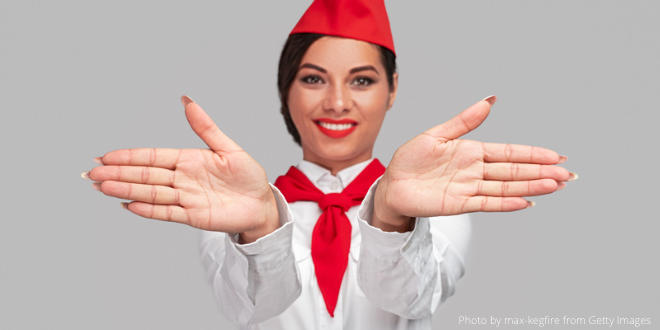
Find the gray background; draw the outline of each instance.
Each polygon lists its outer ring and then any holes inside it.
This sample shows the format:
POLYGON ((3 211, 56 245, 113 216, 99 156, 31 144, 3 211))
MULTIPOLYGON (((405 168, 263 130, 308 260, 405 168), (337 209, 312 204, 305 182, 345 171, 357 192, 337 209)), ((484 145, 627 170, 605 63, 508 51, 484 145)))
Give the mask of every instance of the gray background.
MULTIPOLYGON (((78 175, 94 166, 92 158, 114 149, 140 147, 205 148, 188 126, 178 97, 187 93, 209 112, 221 128, 265 167, 271 181, 302 157, 300 149, 291 142, 280 115, 275 83, 278 56, 286 36, 311 1, 26 1, 0 0, 0 128, 2 188, 0 192, 0 328, 5 329, 235 329, 219 311, 203 275, 198 254, 198 231, 184 226, 143 219, 120 209, 118 201, 96 192, 78 175)), ((565 166, 581 177, 556 195, 533 198, 539 204, 534 209, 508 214, 475 214, 474 235, 466 276, 460 281, 455 296, 439 309, 434 319, 436 329, 495 328, 489 325, 459 326, 459 317, 650 317, 654 329, 660 322, 660 278, 657 202, 658 168, 657 126, 660 83, 658 1, 388 1, 400 69, 400 90, 394 108, 389 112, 374 153, 386 163, 398 146, 425 129, 445 121, 482 98, 494 93, 500 97, 486 123, 467 138, 493 142, 520 143, 548 147, 570 157, 565 166)))

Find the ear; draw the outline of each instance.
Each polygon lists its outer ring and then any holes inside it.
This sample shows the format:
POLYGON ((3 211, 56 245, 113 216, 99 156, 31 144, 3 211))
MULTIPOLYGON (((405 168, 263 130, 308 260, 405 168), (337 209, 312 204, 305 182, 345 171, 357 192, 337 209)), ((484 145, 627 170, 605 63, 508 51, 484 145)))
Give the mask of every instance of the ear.
POLYGON ((390 91, 388 99, 388 105, 387 110, 391 109, 395 100, 397 94, 398 82, 398 73, 395 72, 393 75, 393 85, 390 91))

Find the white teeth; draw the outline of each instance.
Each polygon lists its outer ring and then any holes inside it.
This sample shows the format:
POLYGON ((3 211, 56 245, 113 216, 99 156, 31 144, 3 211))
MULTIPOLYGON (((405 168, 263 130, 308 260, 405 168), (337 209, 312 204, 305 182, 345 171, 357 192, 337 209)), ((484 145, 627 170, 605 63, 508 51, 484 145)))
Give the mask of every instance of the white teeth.
POLYGON ((326 122, 319 121, 320 126, 321 126, 327 129, 332 130, 339 131, 348 129, 352 127, 353 125, 349 123, 342 124, 324 123, 326 122))

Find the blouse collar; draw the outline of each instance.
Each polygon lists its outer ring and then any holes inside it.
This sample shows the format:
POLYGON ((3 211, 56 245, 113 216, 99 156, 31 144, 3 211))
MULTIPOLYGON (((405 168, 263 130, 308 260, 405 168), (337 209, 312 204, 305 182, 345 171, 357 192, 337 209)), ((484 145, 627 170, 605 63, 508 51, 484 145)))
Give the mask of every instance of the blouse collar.
POLYGON ((318 187, 324 186, 324 182, 331 181, 339 181, 341 187, 335 187, 331 190, 342 190, 352 182, 373 160, 373 158, 366 161, 364 161, 346 168, 338 172, 334 177, 329 170, 317 164, 304 160, 301 161, 296 167, 307 176, 308 179, 318 187))

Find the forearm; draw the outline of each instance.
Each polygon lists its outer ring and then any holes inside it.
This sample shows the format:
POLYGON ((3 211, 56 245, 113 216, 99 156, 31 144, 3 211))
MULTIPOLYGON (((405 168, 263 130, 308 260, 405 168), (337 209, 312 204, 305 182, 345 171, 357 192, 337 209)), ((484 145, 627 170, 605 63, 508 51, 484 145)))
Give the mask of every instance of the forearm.
POLYGON ((468 216, 433 218, 420 218, 415 220, 414 231, 405 233, 385 232, 369 224, 369 215, 373 213, 373 202, 368 194, 360 210, 360 227, 362 235, 362 243, 358 268, 358 279, 360 287, 370 301, 382 309, 407 318, 421 318, 430 316, 439 304, 453 293, 455 283, 464 273, 464 254, 469 238, 469 220, 468 216), (459 246, 453 246, 450 238, 457 242, 459 246), (441 233, 446 229, 447 235, 441 233))
POLYGON ((398 233, 384 232, 365 223, 360 224, 363 235, 358 266, 358 282, 366 297, 379 308, 406 318, 416 319, 430 316, 433 310, 433 298, 440 293, 441 288, 438 284, 438 262, 433 254, 433 248, 428 230, 422 227, 428 227, 428 219, 421 219, 417 221, 417 228, 414 232, 405 234, 398 233))
MULTIPOLYGON (((301 285, 292 245, 292 235, 293 223, 289 221, 271 233, 250 244, 241 244, 237 243, 238 235, 215 233, 204 233, 202 243, 202 259, 217 299, 224 314, 239 325, 255 324, 280 314, 293 303, 301 293, 301 285)), ((281 212, 283 219, 290 219, 286 202, 282 202, 281 212)))

